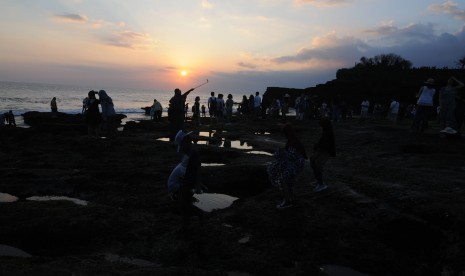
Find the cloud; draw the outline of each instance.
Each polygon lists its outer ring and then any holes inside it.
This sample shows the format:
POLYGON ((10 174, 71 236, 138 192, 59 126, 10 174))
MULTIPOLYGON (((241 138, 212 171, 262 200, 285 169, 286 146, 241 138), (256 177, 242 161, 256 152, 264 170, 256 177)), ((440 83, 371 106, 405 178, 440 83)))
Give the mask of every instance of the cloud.
POLYGON ((64 22, 78 23, 82 24, 93 31, 99 40, 105 45, 128 49, 141 50, 147 50, 153 42, 149 34, 129 30, 124 22, 111 22, 98 19, 90 19, 85 16, 83 16, 76 14, 65 14, 63 15, 55 15, 54 18, 59 21, 64 22))
POLYGON ((207 9, 211 9, 213 8, 213 4, 208 0, 202 0, 201 4, 203 8, 207 9))
POLYGON ((390 46, 398 45, 408 43, 414 41, 417 43, 424 43, 430 41, 436 32, 433 24, 410 24, 404 27, 400 27, 394 26, 392 22, 391 23, 387 23, 374 29, 364 31, 365 34, 371 35, 375 36, 378 41, 378 43, 390 46))
POLYGON ((256 69, 258 66, 254 64, 250 63, 243 62, 239 62, 238 65, 241 67, 251 69, 256 69))
POLYGON ((64 14, 62 15, 53 15, 54 19, 60 22, 71 23, 86 23, 88 22, 88 18, 86 16, 82 16, 78 14, 64 14))
POLYGON ((431 10, 435 12, 448 14, 452 15, 455 19, 465 22, 465 8, 464 10, 460 10, 460 9, 456 3, 452 1, 448 1, 444 3, 439 5, 434 5, 430 6, 430 10, 431 10))
POLYGON ((323 7, 338 6, 348 4, 354 0, 294 0, 294 3, 299 6, 302 5, 313 5, 319 7, 323 7))
POLYGON ((361 55, 371 47, 361 40, 354 37, 348 36, 340 38, 334 33, 332 33, 325 36, 313 38, 311 48, 301 48, 296 54, 292 55, 278 57, 271 60, 272 63, 282 64, 289 63, 308 63, 311 61, 319 60, 320 62, 325 61, 337 60, 345 62, 352 59, 354 58, 352 57, 361 55))
POLYGON ((152 41, 151 36, 147 34, 130 31, 122 31, 109 36, 111 37, 104 38, 104 43, 107 45, 117 47, 130 49, 145 50, 149 49, 150 45, 152 41))

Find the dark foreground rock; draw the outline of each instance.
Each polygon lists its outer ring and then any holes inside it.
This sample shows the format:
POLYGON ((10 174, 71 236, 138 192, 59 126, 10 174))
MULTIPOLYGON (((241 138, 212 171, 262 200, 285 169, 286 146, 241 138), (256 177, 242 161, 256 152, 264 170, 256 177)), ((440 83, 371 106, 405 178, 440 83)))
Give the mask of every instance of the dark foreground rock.
MULTIPOLYGON (((408 132, 408 121, 394 127, 386 122, 371 122, 361 125, 357 120, 335 123, 338 157, 329 161, 326 172, 329 190, 314 194, 311 184, 312 174, 308 164, 296 187, 297 207, 278 211, 275 206, 282 198, 281 192, 269 186, 265 168, 272 158, 269 154, 284 141, 279 131, 282 122, 237 119, 234 124, 193 127, 188 122, 188 129, 199 131, 200 135, 211 132, 211 137, 197 137, 203 163, 223 165, 203 167, 202 177, 210 192, 224 193, 240 197, 231 207, 209 213, 203 225, 193 218, 189 233, 180 232, 181 221, 168 195, 165 182, 171 170, 179 161, 175 146, 165 141, 168 133, 168 123, 143 122, 131 124, 115 140, 92 139, 87 136, 40 129, 3 128, 0 132, 0 193, 8 193, 19 198, 17 202, 0 203, 0 245, 14 246, 28 253, 33 257, 18 257, 0 256, 0 275, 325 275, 320 268, 330 265, 342 266, 371 275, 459 275, 465 271, 465 210, 463 177, 465 170, 465 142, 460 139, 441 139, 434 130, 422 136, 414 136, 408 132), (83 206, 67 201, 31 201, 26 198, 46 195, 63 196, 85 200, 89 205, 83 206), (247 149, 235 148, 235 141, 248 145, 247 149)), ((320 134, 317 122, 294 124, 309 153, 320 134)))

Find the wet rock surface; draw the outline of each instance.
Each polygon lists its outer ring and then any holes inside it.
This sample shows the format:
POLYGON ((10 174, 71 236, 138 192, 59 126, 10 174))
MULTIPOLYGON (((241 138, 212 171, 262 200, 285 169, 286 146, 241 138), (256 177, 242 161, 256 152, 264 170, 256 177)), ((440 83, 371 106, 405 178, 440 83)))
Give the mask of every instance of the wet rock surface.
MULTIPOLYGON (((249 154, 247 150, 198 142, 202 162, 225 165, 202 167, 202 177, 210 192, 223 193, 239 197, 229 208, 208 213, 202 225, 194 217, 188 233, 180 232, 181 220, 169 196, 166 185, 167 177, 180 158, 171 142, 156 140, 168 136, 168 123, 139 122, 127 124, 117 138, 112 140, 88 138, 85 133, 54 131, 54 123, 47 128, 5 128, 0 131, 0 192, 17 197, 17 201, 0 203, 0 245, 20 249, 32 257, 0 256, 0 275, 236 275, 325 275, 321 267, 341 266, 368 275, 456 275, 464 272, 465 246, 465 187, 463 183, 465 144, 463 140, 441 139, 434 129, 422 136, 409 134, 409 121, 393 126, 386 122, 368 122, 361 124, 354 120, 334 123, 338 156, 328 162, 326 173, 329 189, 319 193, 313 192, 310 183, 314 177, 308 164, 296 187, 297 207, 278 211, 275 206, 282 198, 280 191, 270 186, 265 169, 272 156, 260 154, 249 154), (84 206, 68 201, 37 201, 25 200, 32 196, 61 196, 85 200, 88 204, 84 206)), ((189 121, 186 129, 214 133, 215 139, 245 140, 256 151, 271 153, 285 141, 280 133, 281 121, 246 120, 237 119, 233 124, 192 126, 189 121)), ((320 134, 317 121, 294 124, 309 153, 320 134)))

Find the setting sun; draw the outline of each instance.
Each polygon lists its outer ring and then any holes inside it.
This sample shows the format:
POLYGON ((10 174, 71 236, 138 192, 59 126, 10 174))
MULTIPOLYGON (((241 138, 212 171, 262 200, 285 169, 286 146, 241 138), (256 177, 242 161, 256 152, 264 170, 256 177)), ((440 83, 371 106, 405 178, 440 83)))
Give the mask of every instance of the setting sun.
POLYGON ((180 72, 181 76, 186 76, 187 75, 187 71, 183 70, 180 72))

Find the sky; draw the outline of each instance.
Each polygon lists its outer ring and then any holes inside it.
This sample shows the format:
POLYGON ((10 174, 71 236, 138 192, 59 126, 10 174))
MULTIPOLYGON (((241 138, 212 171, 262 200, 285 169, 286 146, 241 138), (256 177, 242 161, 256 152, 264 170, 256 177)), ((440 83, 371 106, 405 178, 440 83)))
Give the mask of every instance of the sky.
POLYGON ((263 91, 270 86, 297 88, 311 87, 335 79, 337 69, 353 67, 361 58, 393 53, 411 61, 414 67, 430 66, 455 68, 458 60, 465 56, 465 1, 394 0, 157 0, 0 0, 0 81, 32 82, 109 87, 140 88, 171 92, 176 87, 186 90, 208 81, 208 85, 199 88, 207 91, 232 92, 244 92, 263 91))

